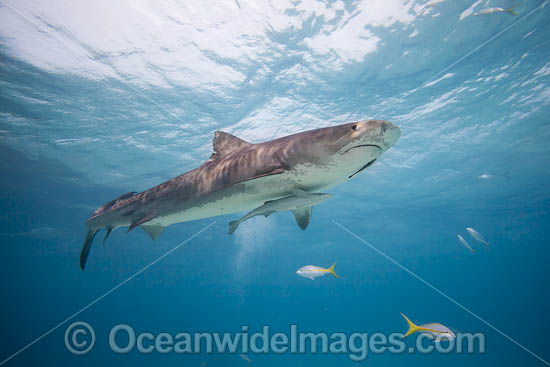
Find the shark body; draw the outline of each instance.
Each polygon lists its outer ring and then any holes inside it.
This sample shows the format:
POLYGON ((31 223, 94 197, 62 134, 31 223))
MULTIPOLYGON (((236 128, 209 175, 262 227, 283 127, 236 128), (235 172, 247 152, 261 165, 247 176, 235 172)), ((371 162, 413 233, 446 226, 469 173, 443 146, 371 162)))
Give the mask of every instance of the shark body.
POLYGON ((213 153, 209 160, 199 167, 140 193, 132 192, 125 194, 98 208, 86 222, 88 230, 80 255, 80 267, 84 269, 94 237, 101 228, 106 228, 105 240, 114 228, 129 226, 128 232, 138 226, 146 231, 154 241, 165 227, 171 224, 254 209, 271 200, 276 200, 294 195, 295 191, 314 192, 343 183, 368 167, 385 151, 392 147, 400 135, 400 129, 392 123, 381 120, 367 120, 308 131, 257 144, 249 143, 230 134, 217 131, 213 141, 213 153))

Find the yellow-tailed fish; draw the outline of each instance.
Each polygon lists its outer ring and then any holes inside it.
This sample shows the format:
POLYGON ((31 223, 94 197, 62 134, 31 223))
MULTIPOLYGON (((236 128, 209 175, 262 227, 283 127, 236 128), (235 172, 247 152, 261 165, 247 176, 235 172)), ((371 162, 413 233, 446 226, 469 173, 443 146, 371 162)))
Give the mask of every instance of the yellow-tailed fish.
POLYGON ((252 362, 250 358, 245 354, 241 354, 239 355, 241 359, 242 359, 248 363, 250 366, 251 361, 252 362))
POLYGON ((439 342, 442 340, 451 340, 457 337, 448 327, 438 323, 431 323, 425 324, 418 326, 416 325, 402 313, 400 314, 404 317, 408 324, 409 328, 404 337, 408 336, 416 332, 419 332, 423 334, 428 334, 435 338, 435 342, 439 342))
POLYGON ((336 263, 333 263, 331 267, 327 269, 321 267, 310 265, 304 266, 299 269, 296 273, 300 276, 308 278, 314 280, 314 278, 323 276, 329 273, 338 278, 341 278, 334 272, 334 268, 336 263))

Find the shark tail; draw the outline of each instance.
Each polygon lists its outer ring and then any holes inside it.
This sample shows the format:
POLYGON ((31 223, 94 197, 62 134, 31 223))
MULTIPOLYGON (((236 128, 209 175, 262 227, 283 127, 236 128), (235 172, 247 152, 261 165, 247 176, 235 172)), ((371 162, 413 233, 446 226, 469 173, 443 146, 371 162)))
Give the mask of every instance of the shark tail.
POLYGON ((229 232, 228 232, 230 235, 236 230, 240 223, 240 220, 237 220, 229 222, 229 232))
POLYGON ((90 230, 88 231, 84 241, 83 244, 80 255, 80 266, 82 270, 84 270, 89 253, 95 236, 99 230, 100 229, 95 229, 97 230, 90 230))
POLYGON ((328 272, 337 278, 340 279, 341 277, 335 273, 334 268, 336 263, 337 262, 333 263, 331 267, 328 269, 327 270, 328 272))

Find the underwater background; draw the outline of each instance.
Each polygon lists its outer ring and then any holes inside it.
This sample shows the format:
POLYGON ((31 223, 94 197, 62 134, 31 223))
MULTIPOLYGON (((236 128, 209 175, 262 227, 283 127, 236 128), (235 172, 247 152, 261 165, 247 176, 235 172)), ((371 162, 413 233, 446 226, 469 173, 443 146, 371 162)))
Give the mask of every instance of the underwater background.
MULTIPOLYGON (((224 1, 182 1, 0 1, 0 292, 0 363, 7 365, 247 366, 247 362, 237 354, 113 353, 108 344, 109 329, 123 322, 139 332, 239 332, 244 324, 254 332, 269 324, 272 331, 287 331, 292 323, 310 332, 406 332, 407 326, 399 312, 420 323, 439 322, 457 331, 484 333, 487 352, 470 354, 370 354, 364 362, 352 362, 346 354, 248 354, 252 366, 355 366, 396 365, 449 366, 544 365, 550 358, 546 333, 550 326, 550 269, 548 265, 550 222, 550 3, 536 0, 422 1, 224 1), (241 213, 172 225, 154 243, 144 231, 115 231, 104 245, 97 239, 84 272, 79 268, 78 259, 88 217, 96 208, 126 192, 145 190, 202 164, 210 155, 214 130, 222 130, 254 143, 306 130, 372 118, 386 119, 400 126, 403 136, 372 166, 343 185, 328 190, 335 197, 315 207, 308 230, 300 230, 289 212, 254 218, 242 224, 232 236, 227 235, 227 224, 241 213), (64 344, 64 331, 73 320, 92 324, 97 336, 95 348, 83 356, 71 354, 64 344), (344 230, 343 226, 537 355, 538 359, 344 230), (328 267, 334 262, 341 279, 328 276, 313 281, 296 276, 297 268, 310 264, 328 267), (492 244, 487 251, 464 231, 467 226, 477 229, 492 244), (517 16, 505 13, 473 15, 481 9, 516 6, 517 16), (213 225, 141 273, 134 275, 205 227, 213 225), (477 250, 472 254, 457 241, 459 233, 477 250), (105 293, 134 276, 112 293, 105 293)), ((406 345, 414 345, 415 336, 409 336, 406 345)))

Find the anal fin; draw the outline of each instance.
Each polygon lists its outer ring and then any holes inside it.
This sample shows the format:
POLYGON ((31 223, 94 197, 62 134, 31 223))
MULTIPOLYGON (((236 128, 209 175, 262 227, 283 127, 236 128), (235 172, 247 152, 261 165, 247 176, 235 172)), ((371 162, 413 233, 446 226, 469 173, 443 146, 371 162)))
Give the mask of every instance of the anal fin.
POLYGON ((103 243, 105 243, 105 242, 114 228, 115 227, 110 226, 106 226, 106 232, 105 236, 103 240, 103 243))
POLYGON ((146 232, 148 233, 152 240, 156 240, 160 235, 164 229, 165 227, 158 225, 141 225, 140 228, 141 228, 146 232))
POLYGON ((312 206, 303 206, 296 209, 292 210, 298 225, 302 230, 305 230, 309 224, 312 213, 312 206))

